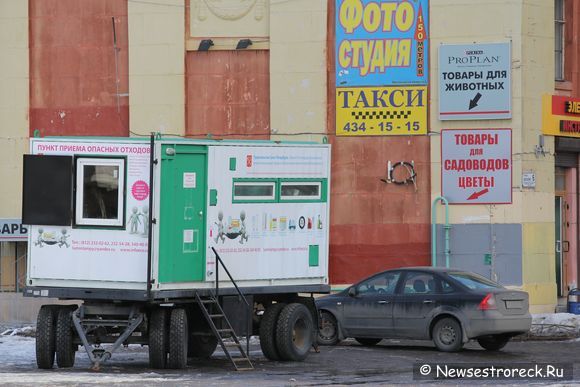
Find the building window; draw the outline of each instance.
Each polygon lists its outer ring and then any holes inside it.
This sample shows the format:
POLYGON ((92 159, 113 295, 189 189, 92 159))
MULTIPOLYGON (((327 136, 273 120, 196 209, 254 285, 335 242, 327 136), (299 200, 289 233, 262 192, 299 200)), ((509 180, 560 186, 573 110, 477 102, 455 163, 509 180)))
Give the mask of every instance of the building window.
POLYGON ((85 158, 77 158, 76 163, 76 193, 75 224, 84 226, 124 227, 124 193, 125 159, 85 158))
POLYGON ((564 15, 564 4, 565 0, 555 0, 555 79, 558 81, 564 81, 564 26, 565 22, 564 15))

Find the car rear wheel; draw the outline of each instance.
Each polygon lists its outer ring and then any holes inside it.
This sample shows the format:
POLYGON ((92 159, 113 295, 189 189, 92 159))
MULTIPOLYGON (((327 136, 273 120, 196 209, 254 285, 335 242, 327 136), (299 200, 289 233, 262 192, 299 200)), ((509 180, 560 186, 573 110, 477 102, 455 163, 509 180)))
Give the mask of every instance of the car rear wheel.
POLYGON ((433 328, 432 333, 433 342, 439 351, 446 352, 455 352, 460 350, 463 345, 463 335, 461 327, 458 321, 453 318, 447 317, 437 321, 433 328))
POLYGON ((364 346, 373 346, 379 343, 382 339, 372 338, 355 338, 355 340, 364 346))
POLYGON ((318 343, 321 345, 335 345, 339 342, 338 333, 338 325, 335 317, 329 312, 325 311, 321 311, 320 316, 320 327, 318 333, 318 343))
POLYGON ((491 336, 482 337, 477 339, 480 346, 487 350, 492 351, 497 351, 503 348, 510 341, 510 337, 503 335, 493 335, 491 336))

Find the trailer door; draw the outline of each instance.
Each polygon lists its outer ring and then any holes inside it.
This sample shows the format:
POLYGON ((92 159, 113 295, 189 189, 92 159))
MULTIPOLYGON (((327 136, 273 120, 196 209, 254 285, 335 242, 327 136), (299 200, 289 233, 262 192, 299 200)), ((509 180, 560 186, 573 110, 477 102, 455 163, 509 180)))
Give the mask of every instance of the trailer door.
POLYGON ((191 145, 162 145, 162 155, 160 197, 160 212, 159 225, 160 229, 159 248, 159 282, 164 283, 203 281, 204 277, 205 259, 205 221, 206 213, 205 209, 207 186, 206 172, 207 168, 207 148, 203 146, 191 145))

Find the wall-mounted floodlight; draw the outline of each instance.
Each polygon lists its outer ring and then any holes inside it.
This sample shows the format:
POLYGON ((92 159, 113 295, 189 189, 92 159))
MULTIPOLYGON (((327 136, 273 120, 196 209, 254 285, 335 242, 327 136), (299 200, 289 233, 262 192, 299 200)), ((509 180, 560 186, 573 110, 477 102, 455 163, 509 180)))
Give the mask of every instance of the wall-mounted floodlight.
POLYGON ((198 48, 199 51, 207 51, 211 48, 210 47, 214 45, 213 41, 210 39, 203 39, 205 40, 201 40, 201 41, 198 48))
POLYGON ((236 50, 241 49, 245 49, 249 47, 249 46, 253 44, 251 40, 252 39, 242 39, 237 43, 236 50))

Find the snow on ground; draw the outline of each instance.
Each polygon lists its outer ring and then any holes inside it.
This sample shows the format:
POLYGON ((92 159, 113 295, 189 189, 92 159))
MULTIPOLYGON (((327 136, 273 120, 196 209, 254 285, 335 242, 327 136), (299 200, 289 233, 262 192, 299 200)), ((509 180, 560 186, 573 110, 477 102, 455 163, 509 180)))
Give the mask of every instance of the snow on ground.
POLYGON ((553 313, 549 314, 538 314, 532 315, 532 325, 531 330, 528 336, 540 338, 544 337, 549 338, 575 338, 580 337, 580 315, 578 315, 567 313, 553 313))
MULTIPOLYGON (((232 370, 225 370, 202 376, 190 370, 185 372, 166 370, 158 373, 148 368, 148 348, 137 345, 131 345, 127 348, 122 348, 113 354, 113 361, 105 363, 99 372, 91 371, 92 366, 84 349, 80 348, 76 355, 75 367, 70 369, 59 369, 55 366, 54 370, 39 370, 36 364, 35 337, 26 336, 35 331, 35 327, 22 327, 24 328, 6 329, 0 335, 0 386, 34 385, 51 386, 67 385, 71 386, 88 385, 102 385, 107 386, 121 384, 141 387, 146 386, 198 386, 269 385, 259 381, 232 383, 231 378, 232 370)), ((250 342, 253 347, 249 354, 254 358, 261 356, 258 339, 253 337, 250 342)), ((214 355, 216 359, 226 359, 223 353, 219 347, 214 355)))
POLYGON ((26 326, 28 327, 15 328, 11 328, 5 329, 1 334, 0 332, 0 336, 7 336, 5 335, 14 336, 36 337, 35 336, 36 332, 36 328, 31 326, 26 326))
MULTIPOLYGON (((129 386, 170 385, 192 385, 196 386, 221 385, 273 385, 272 381, 256 379, 248 380, 234 380, 228 371, 217 371, 201 376, 189 369, 186 373, 166 371, 158 373, 148 369, 148 347, 133 345, 114 354, 114 362, 104 365, 101 371, 96 373, 90 370, 91 364, 82 348, 76 354, 75 369, 38 370, 36 365, 35 350, 34 327, 11 328, 4 325, 0 331, 0 385, 114 385, 123 383, 129 386)), ((526 337, 534 339, 573 339, 580 342, 580 315, 559 313, 533 315, 531 332, 526 337)), ((255 358, 260 357, 259 342, 257 337, 252 337, 251 343, 254 348, 250 354, 255 358)), ((223 354, 216 353, 215 356, 223 358, 223 354)))

